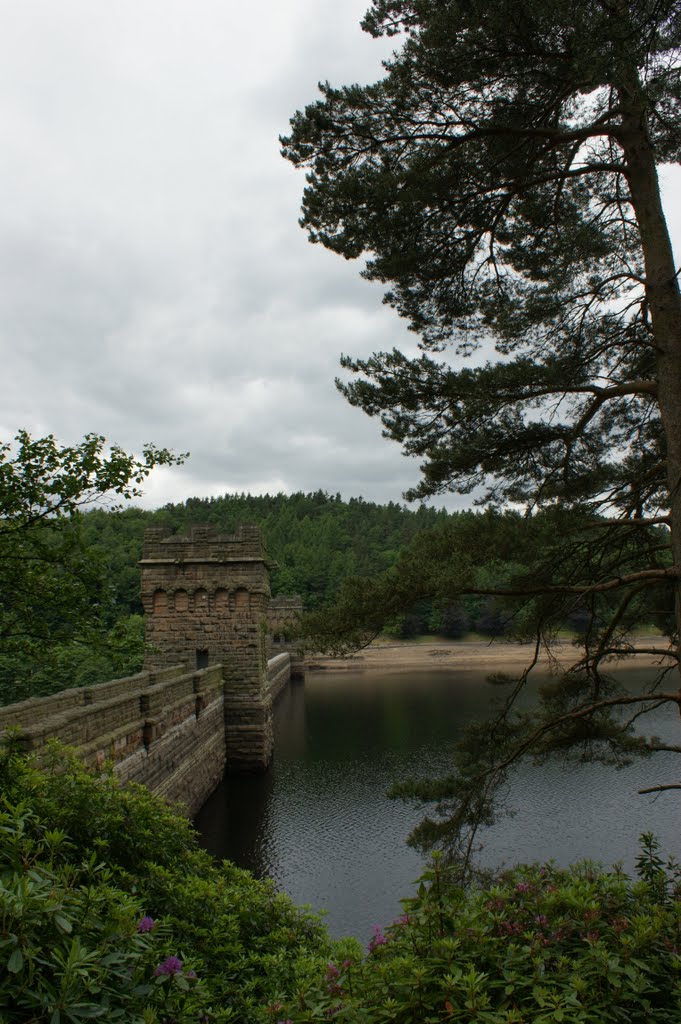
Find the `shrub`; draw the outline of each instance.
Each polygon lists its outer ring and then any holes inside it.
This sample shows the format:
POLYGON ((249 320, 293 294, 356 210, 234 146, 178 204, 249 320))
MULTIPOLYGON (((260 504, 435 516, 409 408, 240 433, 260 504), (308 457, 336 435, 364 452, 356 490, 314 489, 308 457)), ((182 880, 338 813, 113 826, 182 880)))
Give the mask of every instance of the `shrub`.
POLYGON ((0 813, 0 953, 6 969, 0 973, 0 1019, 4 1022, 80 1022, 97 1018, 134 1024, 156 1020, 156 1010, 179 1021, 196 1021, 201 999, 194 999, 196 973, 178 960, 171 979, 163 968, 164 930, 142 914, 140 901, 113 884, 112 872, 93 856, 75 865, 65 861, 64 854, 75 855, 75 849, 60 829, 50 829, 25 805, 6 805, 0 813))
POLYGON ((139 786, 122 787, 110 772, 88 772, 74 756, 54 748, 44 769, 8 748, 0 754, 0 969, 0 1024, 75 1024, 94 1019, 139 1024, 325 1024, 334 1019, 360 1024, 475 1024, 676 1024, 681 1018, 681 914, 677 866, 663 861, 653 836, 645 836, 637 866, 639 880, 586 863, 564 870, 551 865, 518 866, 485 888, 465 891, 451 886, 438 858, 424 875, 414 898, 404 901, 404 915, 386 929, 375 928, 365 955, 353 940, 332 944, 316 918, 294 907, 286 897, 227 862, 218 868, 198 846, 189 822, 139 786))
POLYGON ((630 1024, 678 1022, 681 1018, 680 907, 668 879, 662 886, 659 864, 648 865, 649 881, 633 882, 620 872, 606 872, 588 862, 563 871, 552 865, 519 867, 504 874, 494 886, 470 892, 446 888, 438 860, 422 880, 416 898, 405 901, 405 915, 384 931, 376 927, 364 959, 329 962, 323 974, 305 977, 284 1016, 296 1023, 330 1020, 400 1024, 442 1021, 487 1024, 630 1024))
POLYGON ((267 1007, 292 994, 299 964, 322 963, 331 955, 332 947, 318 920, 295 906, 272 887, 227 863, 218 868, 200 847, 188 821, 140 786, 122 786, 109 771, 91 773, 72 755, 54 746, 43 769, 9 748, 0 755, 0 892, 2 920, 0 939, 0 1024, 62 1024, 95 1018, 165 1024, 263 1020, 267 1007))

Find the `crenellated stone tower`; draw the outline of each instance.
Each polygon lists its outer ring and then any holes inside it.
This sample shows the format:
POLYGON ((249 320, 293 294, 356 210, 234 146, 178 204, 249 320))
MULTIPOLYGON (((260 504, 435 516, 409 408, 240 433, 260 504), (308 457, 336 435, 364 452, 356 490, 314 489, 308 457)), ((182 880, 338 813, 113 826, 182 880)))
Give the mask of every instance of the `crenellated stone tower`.
POLYGON ((267 624, 270 599, 269 566, 258 526, 239 525, 234 535, 221 535, 210 525, 191 526, 187 536, 171 534, 170 529, 155 527, 146 530, 141 567, 141 590, 146 622, 147 655, 144 668, 153 669, 180 663, 199 670, 220 663, 223 667, 227 766, 236 770, 263 770, 270 761, 273 747, 272 703, 267 684, 268 637, 267 624))
POLYGON ((269 650, 271 656, 286 652, 290 655, 290 670, 291 678, 304 678, 305 670, 304 656, 297 649, 298 645, 288 637, 288 630, 298 624, 304 612, 302 597, 295 595, 280 595, 271 599, 268 612, 269 650))

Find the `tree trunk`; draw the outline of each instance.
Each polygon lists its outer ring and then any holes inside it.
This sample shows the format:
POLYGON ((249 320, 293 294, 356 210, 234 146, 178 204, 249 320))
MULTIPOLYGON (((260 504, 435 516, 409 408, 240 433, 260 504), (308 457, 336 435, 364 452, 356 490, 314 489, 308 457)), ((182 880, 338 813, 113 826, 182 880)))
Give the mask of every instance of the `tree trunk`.
POLYGON ((681 527, 681 300, 672 247, 661 202, 656 162, 648 130, 645 106, 640 100, 640 86, 634 90, 630 86, 620 91, 620 100, 624 109, 623 130, 620 140, 624 153, 631 196, 639 227, 645 266, 646 295, 656 352, 659 409, 665 438, 672 554, 676 578, 674 582, 677 638, 677 654, 681 656, 681 527))

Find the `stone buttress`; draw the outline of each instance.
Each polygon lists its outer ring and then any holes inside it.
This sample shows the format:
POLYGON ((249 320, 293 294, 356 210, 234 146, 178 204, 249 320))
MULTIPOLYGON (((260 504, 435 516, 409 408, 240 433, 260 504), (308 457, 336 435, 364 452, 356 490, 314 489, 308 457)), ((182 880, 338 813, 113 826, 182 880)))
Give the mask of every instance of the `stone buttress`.
POLYGON ((146 530, 141 566, 141 591, 145 614, 147 651, 144 668, 151 670, 181 664, 190 669, 204 669, 220 663, 223 667, 224 705, 227 768, 240 771, 262 770, 270 763, 273 747, 272 699, 268 689, 268 653, 267 622, 270 597, 268 563, 258 526, 240 524, 233 535, 219 535, 213 526, 191 526, 187 536, 174 535, 164 528, 155 527, 146 530))
POLYGON ((299 596, 281 595, 271 599, 268 611, 269 653, 270 657, 286 652, 290 654, 290 678, 304 678, 305 672, 305 662, 304 657, 298 650, 298 644, 289 638, 289 630, 298 626, 304 611, 302 598, 299 596))

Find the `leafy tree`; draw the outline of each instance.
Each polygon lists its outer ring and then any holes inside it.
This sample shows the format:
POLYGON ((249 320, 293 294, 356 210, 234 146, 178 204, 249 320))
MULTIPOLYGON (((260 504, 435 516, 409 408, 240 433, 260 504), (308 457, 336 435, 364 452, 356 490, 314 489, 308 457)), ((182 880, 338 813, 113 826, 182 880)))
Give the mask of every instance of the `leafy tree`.
MULTIPOLYGON (((356 378, 339 386, 350 402, 382 420, 385 434, 422 459, 422 480, 407 497, 428 497, 450 490, 479 494, 492 508, 511 501, 528 512, 546 508, 544 559, 534 559, 530 574, 481 587, 469 549, 431 539, 450 568, 404 560, 401 578, 383 589, 393 616, 400 595, 410 604, 429 588, 446 596, 487 593, 532 609, 537 647, 550 638, 558 616, 581 610, 584 627, 583 677, 573 673, 534 719, 514 715, 515 687, 497 722, 464 748, 456 777, 420 796, 437 800, 446 820, 439 838, 461 850, 455 836, 490 815, 490 796, 516 757, 553 747, 613 758, 637 746, 649 752, 665 745, 634 741, 631 722, 656 700, 678 703, 681 608, 681 301, 675 263, 660 196, 658 166, 679 161, 681 150, 681 10, 674 0, 374 0, 362 26, 373 35, 399 37, 401 46, 385 64, 385 78, 366 87, 321 85, 322 99, 296 114, 282 152, 308 171, 302 222, 312 239, 350 259, 367 255, 364 277, 389 285, 385 298, 419 335, 420 355, 395 350, 341 362, 356 378), (630 635, 633 609, 655 604, 666 622, 670 646, 654 645, 676 682, 625 697, 603 673, 606 658, 640 650, 630 635), (629 720, 617 711, 635 708, 629 720)), ((377 627, 381 614, 363 595, 373 587, 357 584, 352 598, 377 627)))
POLYGON ((434 610, 432 618, 432 631, 443 636, 455 639, 461 638, 471 627, 470 617, 460 605, 448 603, 434 610))
POLYGON ((110 613, 112 593, 103 552, 85 542, 82 531, 83 511, 95 503, 139 497, 141 484, 155 466, 182 462, 184 457, 148 444, 139 458, 115 445, 107 449, 104 437, 90 433, 77 446, 60 446, 52 435, 37 440, 20 430, 13 443, 0 443, 0 679, 4 702, 65 684, 74 677, 58 670, 71 654, 81 663, 83 651, 108 646, 106 631, 114 626, 110 613), (74 653, 74 643, 81 649, 74 653))

